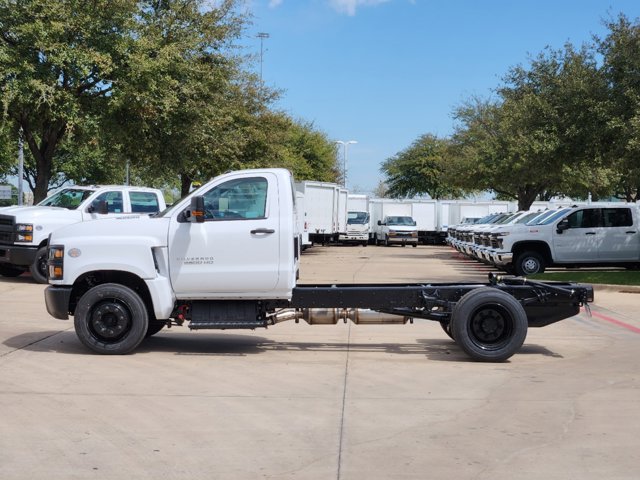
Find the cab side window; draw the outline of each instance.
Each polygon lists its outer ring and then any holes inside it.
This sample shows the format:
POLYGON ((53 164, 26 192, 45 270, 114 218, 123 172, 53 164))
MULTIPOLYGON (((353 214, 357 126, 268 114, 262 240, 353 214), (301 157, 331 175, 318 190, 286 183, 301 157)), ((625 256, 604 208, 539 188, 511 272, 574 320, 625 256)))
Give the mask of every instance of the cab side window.
POLYGON ((215 187, 204 194, 205 220, 237 220, 266 218, 266 204, 268 181, 262 177, 231 180, 215 187))
POLYGON ((602 208, 603 215, 603 219, 604 227, 625 227, 632 226, 633 222, 631 212, 629 208, 602 208))
POLYGON ((134 213, 155 213, 160 210, 157 195, 152 192, 145 192, 131 191, 129 194, 131 206, 131 211, 134 213))
POLYGON ((569 228, 593 228, 598 226, 599 222, 598 217, 599 209, 582 209, 584 210, 579 210, 571 214, 568 218, 568 222, 569 228))
POLYGON ((108 213, 123 213, 123 199, 122 192, 118 191, 111 191, 109 192, 105 192, 99 195, 92 203, 92 204, 97 206, 100 201, 106 201, 108 209, 108 213))

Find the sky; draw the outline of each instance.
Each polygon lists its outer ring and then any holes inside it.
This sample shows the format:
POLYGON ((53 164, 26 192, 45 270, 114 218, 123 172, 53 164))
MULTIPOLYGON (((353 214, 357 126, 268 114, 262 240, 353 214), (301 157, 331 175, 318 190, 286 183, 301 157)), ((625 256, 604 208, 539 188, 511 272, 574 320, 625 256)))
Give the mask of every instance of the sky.
MULTIPOLYGON (((262 77, 265 84, 282 92, 276 106, 295 118, 310 122, 334 141, 357 141, 347 147, 347 186, 351 192, 370 193, 383 178, 379 168, 384 161, 410 146, 419 136, 429 133, 442 137, 452 135, 455 126, 452 111, 473 96, 490 97, 510 68, 522 64, 548 47, 560 50, 567 41, 577 46, 591 41, 594 35, 605 36, 607 31, 602 22, 623 13, 633 21, 640 17, 640 0, 250 0, 246 0, 246 7, 252 18, 245 42, 248 52, 256 55, 256 71, 260 71, 261 41, 257 33, 269 34, 262 41, 262 77)), ((339 145, 340 163, 344 163, 344 148, 339 145)))

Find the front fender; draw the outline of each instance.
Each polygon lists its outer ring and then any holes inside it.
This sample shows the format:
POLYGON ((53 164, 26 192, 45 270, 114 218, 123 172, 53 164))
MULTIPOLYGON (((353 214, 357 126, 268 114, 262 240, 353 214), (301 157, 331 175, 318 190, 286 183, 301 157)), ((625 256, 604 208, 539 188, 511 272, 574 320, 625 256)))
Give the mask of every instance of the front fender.
POLYGON ((152 252, 153 247, 157 246, 157 242, 152 238, 138 238, 136 242, 132 244, 131 237, 111 237, 108 243, 97 244, 79 241, 64 243, 65 250, 64 259, 64 275, 61 281, 51 281, 52 284, 61 284, 72 285, 80 277, 87 273, 95 271, 119 271, 128 272, 146 281, 157 277, 157 271, 152 252))

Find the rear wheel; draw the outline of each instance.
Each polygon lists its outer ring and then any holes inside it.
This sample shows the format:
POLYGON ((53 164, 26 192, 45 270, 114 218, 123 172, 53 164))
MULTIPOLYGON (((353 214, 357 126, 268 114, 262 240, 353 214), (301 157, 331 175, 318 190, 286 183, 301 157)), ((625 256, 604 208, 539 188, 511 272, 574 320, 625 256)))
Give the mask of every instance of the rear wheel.
POLYGON ((33 279, 38 283, 42 284, 46 284, 48 282, 47 251, 47 245, 37 250, 36 256, 33 262, 30 266, 29 269, 33 279))
POLYGON ((77 336, 85 346, 98 353, 105 354, 126 354, 134 350, 146 336, 149 326, 149 321, 146 306, 138 294, 128 287, 118 284, 109 283, 96 286, 85 293, 78 302, 74 317, 74 324, 77 336))
POLYGON ((480 287, 472 290, 463 296, 453 309, 451 319, 451 332, 456 342, 465 352, 475 360, 491 362, 500 362, 506 360, 519 350, 527 336, 528 322, 524 308, 514 297, 500 290, 489 287, 480 287))
POLYGON ((451 330, 451 323, 448 321, 441 321, 439 322, 442 328, 442 330, 446 333, 449 338, 453 339, 453 336, 451 330))

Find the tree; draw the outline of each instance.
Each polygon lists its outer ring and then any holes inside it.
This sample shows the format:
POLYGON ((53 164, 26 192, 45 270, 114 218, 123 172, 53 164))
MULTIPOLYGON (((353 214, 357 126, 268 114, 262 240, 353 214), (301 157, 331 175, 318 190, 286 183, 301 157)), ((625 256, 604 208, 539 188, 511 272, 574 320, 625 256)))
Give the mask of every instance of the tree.
POLYGON ((529 68, 518 66, 511 69, 504 79, 504 83, 497 91, 498 99, 493 101, 471 100, 457 109, 455 115, 459 125, 454 137, 455 144, 465 159, 467 176, 457 176, 463 184, 493 190, 498 193, 518 200, 519 209, 526 210, 538 196, 570 192, 606 191, 611 180, 604 159, 602 144, 606 121, 604 105, 606 86, 592 53, 585 46, 577 51, 568 43, 561 52, 548 49, 532 60, 529 68))
POLYGON ((452 160, 449 140, 439 138, 431 134, 424 134, 413 142, 411 146, 385 161, 380 169, 386 176, 385 182, 388 189, 387 194, 392 197, 402 197, 428 194, 431 198, 438 199, 448 197, 457 197, 464 194, 462 189, 452 185, 447 174, 448 166, 452 160))
POLYGON ((603 71, 608 84, 609 101, 607 105, 609 118, 607 132, 609 136, 606 145, 610 146, 608 153, 608 159, 617 176, 615 184, 615 196, 630 201, 637 201, 640 187, 640 24, 631 22, 626 16, 621 14, 618 18, 607 22, 609 33, 604 39, 596 39, 599 53, 603 55, 603 71))
POLYGON ((94 0, 90 2, 67 0, 52 2, 45 0, 5 1, 0 6, 0 89, 5 120, 16 130, 21 126, 30 156, 25 158, 33 161, 31 172, 35 201, 46 197, 51 175, 55 172, 54 161, 55 155, 65 137, 72 137, 79 125, 97 117, 107 104, 114 85, 126 66, 126 57, 131 38, 128 34, 136 6, 135 0, 94 0))

